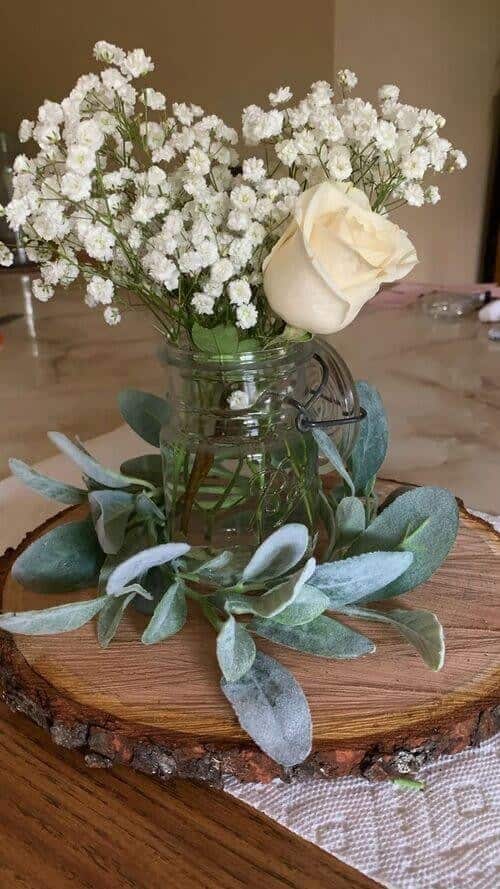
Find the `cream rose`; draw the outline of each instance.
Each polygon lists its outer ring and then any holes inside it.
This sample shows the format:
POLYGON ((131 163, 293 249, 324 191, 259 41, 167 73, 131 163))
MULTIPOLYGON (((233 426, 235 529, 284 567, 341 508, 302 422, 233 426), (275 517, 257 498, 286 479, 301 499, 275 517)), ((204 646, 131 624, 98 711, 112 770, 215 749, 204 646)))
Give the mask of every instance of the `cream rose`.
POLYGON ((305 191, 298 200, 292 221, 263 264, 265 293, 273 311, 290 325, 318 334, 328 334, 338 331, 352 322, 364 304, 376 294, 382 283, 396 281, 408 274, 418 261, 414 247, 404 231, 372 210, 367 197, 362 191, 347 183, 324 182, 305 191))

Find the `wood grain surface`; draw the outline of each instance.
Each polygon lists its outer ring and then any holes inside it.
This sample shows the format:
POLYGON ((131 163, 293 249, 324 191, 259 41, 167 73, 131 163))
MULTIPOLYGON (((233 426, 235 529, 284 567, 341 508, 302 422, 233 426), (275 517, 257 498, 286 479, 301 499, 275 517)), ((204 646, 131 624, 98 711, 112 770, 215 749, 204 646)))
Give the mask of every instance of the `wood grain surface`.
MULTIPOLYGON (((455 752, 493 733, 498 715, 500 645, 498 597, 500 586, 499 537, 483 523, 462 511, 458 540, 453 552, 431 580, 403 598, 405 606, 427 608, 437 612, 445 628, 447 649, 445 668, 433 674, 393 629, 364 621, 361 629, 377 642, 376 654, 348 662, 316 658, 259 640, 260 646, 294 671, 309 700, 314 724, 313 755, 304 765, 293 770, 292 777, 313 771, 327 777, 361 773, 376 777, 394 774, 401 749, 412 754, 415 767, 438 753, 455 752)), ((194 608, 184 630, 164 644, 145 647, 139 641, 146 618, 129 609, 112 646, 104 651, 97 646, 94 623, 65 635, 46 637, 0 637, 1 660, 7 700, 51 732, 53 739, 62 746, 82 748, 89 764, 126 764, 166 779, 178 774, 220 784, 224 774, 233 774, 243 780, 268 780, 283 773, 243 734, 219 689, 213 632, 194 608)), ((7 570, 1 610, 16 612, 94 595, 91 590, 68 597, 34 594, 21 588, 7 570)), ((56 521, 74 519, 81 511, 75 508, 56 521)))
POLYGON ((42 730, 3 707, 0 719, 0 884, 3 889, 204 889, 326 889, 376 889, 379 885, 317 847, 296 836, 259 813, 219 791, 176 779, 166 786, 122 767, 111 772, 88 770, 75 752, 57 750, 42 730))

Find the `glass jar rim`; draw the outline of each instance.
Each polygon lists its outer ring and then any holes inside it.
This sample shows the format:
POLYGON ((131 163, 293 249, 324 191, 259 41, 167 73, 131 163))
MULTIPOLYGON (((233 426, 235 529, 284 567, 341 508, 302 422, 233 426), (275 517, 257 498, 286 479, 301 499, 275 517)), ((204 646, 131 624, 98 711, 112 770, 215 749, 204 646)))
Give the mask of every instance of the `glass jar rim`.
POLYGON ((306 340, 291 340, 266 348, 255 349, 234 355, 210 355, 209 353, 197 352, 186 349, 165 340, 158 352, 160 360, 162 364, 196 368, 219 369, 227 371, 243 368, 247 369, 265 364, 276 365, 291 363, 299 366, 308 361, 315 348, 314 338, 310 337, 306 340))

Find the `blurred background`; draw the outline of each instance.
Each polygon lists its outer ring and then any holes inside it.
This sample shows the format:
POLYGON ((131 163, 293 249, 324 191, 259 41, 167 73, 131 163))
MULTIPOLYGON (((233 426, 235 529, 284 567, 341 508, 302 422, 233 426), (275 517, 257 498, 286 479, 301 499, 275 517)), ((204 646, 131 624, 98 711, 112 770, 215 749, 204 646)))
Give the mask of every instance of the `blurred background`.
POLYGON ((32 118, 45 97, 58 100, 67 94, 80 73, 96 69, 91 54, 94 42, 103 38, 126 48, 144 47, 157 64, 151 82, 173 100, 195 101, 236 125, 243 105, 264 102, 269 91, 281 84, 290 84, 298 96, 316 79, 332 79, 337 68, 349 67, 359 75, 358 94, 374 100, 380 83, 400 84, 403 101, 440 112, 448 119, 444 135, 465 151, 470 163, 466 173, 441 180, 442 204, 400 212, 397 222, 410 230, 421 260, 413 274, 414 280, 447 283, 493 278, 496 250, 494 174, 498 161, 498 102, 500 38, 500 3, 496 0, 425 0, 415 3, 396 0, 282 0, 256 0, 246 4, 225 0, 182 0, 140 0, 88 0, 84 5, 64 3, 59 0, 27 0, 22 4, 2 4, 3 45, 0 55, 0 130, 9 134, 11 146, 21 118, 32 118))

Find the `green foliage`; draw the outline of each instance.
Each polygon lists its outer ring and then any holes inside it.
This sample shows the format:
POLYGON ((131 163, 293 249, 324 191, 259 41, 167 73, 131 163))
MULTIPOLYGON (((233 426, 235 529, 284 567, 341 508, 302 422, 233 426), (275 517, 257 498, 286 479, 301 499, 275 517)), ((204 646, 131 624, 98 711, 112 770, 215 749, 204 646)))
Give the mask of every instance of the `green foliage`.
POLYGON ((122 547, 124 540, 128 521, 134 509, 135 503, 133 494, 118 490, 103 490, 90 492, 88 497, 91 514, 98 539, 102 549, 107 554, 116 554, 122 547))
POLYGON ((359 498, 353 497, 345 497, 339 502, 335 516, 337 526, 338 542, 339 546, 343 547, 351 545, 356 538, 365 530, 366 521, 364 504, 359 498))
POLYGON ((68 505, 75 505, 85 501, 87 494, 85 490, 53 479, 38 472, 19 459, 10 458, 9 463, 9 467, 13 475, 15 476, 26 485, 46 497, 68 505))
POLYGON ((63 453, 71 459, 82 469, 83 473, 95 482, 105 487, 114 488, 124 488, 128 487, 138 480, 130 478, 103 467, 79 444, 73 442, 66 436, 57 432, 49 432, 48 437, 58 448, 63 453))
POLYGON ((0 628, 12 633, 30 635, 49 635, 62 633, 77 629, 89 622, 103 607, 106 602, 106 597, 104 596, 87 601, 72 603, 35 611, 29 611, 18 613, 5 613, 0 616, 0 628))
POLYGON ((237 354, 238 350, 238 334, 236 328, 232 325, 218 325, 212 328, 206 328, 194 321, 191 332, 192 339, 196 347, 201 351, 216 356, 233 356, 237 354))
POLYGON ((162 462, 160 454, 147 454, 145 455, 130 459, 121 464, 120 472, 126 476, 131 477, 135 477, 140 480, 144 480, 152 485, 156 488, 161 488, 163 484, 162 462))
POLYGON ((311 717, 307 701, 301 688, 291 673, 271 657, 257 652, 253 665, 240 679, 234 682, 229 682, 223 678, 220 683, 222 691, 234 710, 242 728, 250 735, 263 751, 276 761, 286 767, 291 767, 303 761, 311 750, 312 732, 311 717))
POLYGON ((286 607, 292 604, 310 578, 315 569, 315 559, 310 559, 300 571, 294 573, 282 583, 272 588, 262 595, 252 596, 237 593, 227 596, 225 603, 225 608, 229 613, 238 614, 248 613, 258 615, 262 617, 271 618, 283 611, 286 607))
POLYGON ((243 582, 259 581, 264 578, 274 578, 287 573, 303 558, 309 544, 309 536, 306 526, 299 524, 293 523, 284 526, 273 533, 258 547, 243 572, 242 577, 243 582))
POLYGON ((98 616, 97 627, 98 642, 102 648, 107 648, 114 637, 126 609, 135 597, 136 593, 135 591, 120 597, 106 597, 105 603, 98 616))
POLYGON ((286 626, 269 620, 253 619, 249 628, 258 635, 269 640, 296 650, 322 657, 338 659, 352 659, 375 651, 375 646, 370 640, 334 619, 326 616, 319 616, 310 622, 297 626, 286 626))
POLYGON ((374 550, 405 551, 413 553, 413 563, 405 573, 377 593, 366 594, 365 601, 385 599, 402 594, 427 580, 443 562, 454 544, 458 528, 458 508, 455 498, 446 490, 433 487, 421 487, 405 492, 391 502, 374 520, 360 537, 353 544, 349 554, 367 553, 374 550))
POLYGON ((389 624, 399 631, 402 636, 417 650, 428 667, 434 671, 439 671, 444 664, 445 648, 443 629, 435 614, 424 610, 413 610, 397 609, 381 612, 370 609, 354 608, 345 608, 346 613, 365 619, 377 621, 389 624))
POLYGON ((231 614, 222 625, 217 635, 216 648, 218 663, 225 679, 229 682, 234 682, 240 679, 251 667, 255 659, 256 653, 255 643, 243 624, 238 623, 231 614))
POLYGON ((107 581, 106 591, 108 595, 121 595, 124 588, 129 582, 141 577, 154 567, 165 564, 182 555, 191 548, 186 544, 180 543, 170 543, 151 547, 135 554, 119 564, 111 573, 107 581))
POLYGON ((346 484, 353 496, 355 495, 355 491, 353 482, 336 446, 333 441, 323 429, 316 428, 312 431, 319 450, 329 461, 333 467, 346 484))
POLYGON ((159 447, 159 437, 162 426, 168 422, 171 415, 171 408, 168 401, 153 394, 133 389, 126 389, 119 392, 118 401, 121 414, 126 423, 144 440, 155 447, 159 447))
POLYGON ((310 584, 325 593, 329 599, 332 608, 363 599, 370 594, 385 587, 408 569, 413 560, 413 554, 409 552, 373 552, 362 555, 319 565, 310 579, 310 584))
POLYGON ((97 539, 91 519, 60 524, 29 545, 16 560, 13 567, 13 576, 22 586, 39 593, 64 593, 92 587, 97 581, 104 556, 97 539))
POLYGON ((359 424, 358 436, 353 450, 350 456, 349 467, 356 493, 360 496, 364 496, 371 491, 376 477, 385 459, 387 451, 389 435, 387 419, 384 407, 378 391, 366 382, 360 380, 356 385, 360 405, 366 410, 367 415, 359 424))
POLYGON ((142 636, 142 643, 147 644, 154 644, 162 641, 177 633, 184 626, 187 615, 187 608, 184 585, 179 581, 175 581, 167 590, 157 605, 150 621, 142 636))

